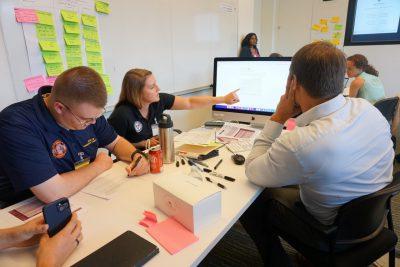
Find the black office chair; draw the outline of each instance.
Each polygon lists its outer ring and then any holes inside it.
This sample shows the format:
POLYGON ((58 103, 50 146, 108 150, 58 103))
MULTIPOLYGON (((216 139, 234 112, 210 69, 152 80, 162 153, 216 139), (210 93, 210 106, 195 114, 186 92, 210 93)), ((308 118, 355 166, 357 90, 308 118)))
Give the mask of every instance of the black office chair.
MULTIPOLYGON (((397 97, 393 97, 384 99, 377 101, 374 105, 382 114, 387 120, 392 127, 394 117, 395 117, 397 106, 399 101, 399 97, 395 96, 397 97)), ((396 149, 396 145, 397 141, 395 136, 392 136, 392 140, 394 145, 394 149, 396 149)), ((397 155, 396 160, 400 160, 399 155, 398 157, 397 155)))
POLYGON ((397 241, 397 236, 393 230, 393 226, 391 210, 391 198, 400 191, 400 172, 395 174, 393 182, 384 188, 376 192, 353 200, 340 207, 336 218, 334 224, 327 226, 323 225, 307 212, 305 208, 301 202, 296 203, 304 212, 303 220, 320 235, 326 248, 319 250, 312 247, 308 246, 306 240, 299 240, 287 234, 276 229, 280 236, 298 251, 313 264, 316 266, 337 266, 344 267, 367 266, 389 252, 389 267, 395 267, 395 248, 397 241), (386 219, 388 227, 385 227, 386 219))

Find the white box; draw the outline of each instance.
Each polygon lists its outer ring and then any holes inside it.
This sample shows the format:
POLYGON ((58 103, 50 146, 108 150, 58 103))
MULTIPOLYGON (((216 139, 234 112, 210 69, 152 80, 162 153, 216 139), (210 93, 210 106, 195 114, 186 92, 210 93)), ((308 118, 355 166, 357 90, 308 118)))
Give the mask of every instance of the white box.
POLYGON ((190 231, 196 234, 206 226, 211 224, 221 217, 221 194, 220 190, 216 185, 205 181, 201 181, 185 174, 178 173, 176 174, 172 174, 168 177, 163 177, 158 179, 153 182, 153 186, 155 206, 169 216, 173 217, 190 231))

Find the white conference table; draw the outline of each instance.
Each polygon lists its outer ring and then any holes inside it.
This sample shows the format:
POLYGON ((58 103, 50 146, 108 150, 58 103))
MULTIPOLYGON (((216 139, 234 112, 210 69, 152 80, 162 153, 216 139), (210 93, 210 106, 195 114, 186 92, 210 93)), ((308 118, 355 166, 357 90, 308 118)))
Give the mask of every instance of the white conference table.
MULTIPOLYGON (((79 218, 82 222, 84 238, 77 248, 68 259, 64 266, 70 266, 102 246, 124 232, 130 230, 160 247, 160 252, 145 265, 148 266, 197 266, 239 218, 242 214, 261 192, 261 188, 249 182, 245 176, 244 166, 235 165, 231 159, 231 153, 224 147, 220 149, 220 156, 203 161, 213 168, 220 158, 224 158, 217 171, 226 175, 236 178, 235 182, 221 180, 228 188, 222 190, 222 212, 221 217, 216 223, 205 228, 198 234, 199 240, 193 244, 172 256, 146 232, 144 227, 137 223, 143 218, 143 210, 150 210, 156 213, 159 221, 165 220, 166 216, 154 206, 152 181, 161 177, 167 179, 176 172, 190 173, 190 168, 188 164, 178 167, 174 164, 165 164, 162 174, 148 174, 140 177, 126 178, 128 181, 118 188, 110 200, 103 199, 80 192, 69 198, 72 204, 81 206, 82 210, 78 212, 79 218)), ((0 266, 35 266, 35 252, 37 247, 12 249, 0 252, 0 266)), ((3 228, 21 224, 19 220, 8 213, 17 204, 0 211, 0 227, 3 228)), ((107 173, 116 177, 126 176, 124 169, 126 164, 118 161, 107 173)))

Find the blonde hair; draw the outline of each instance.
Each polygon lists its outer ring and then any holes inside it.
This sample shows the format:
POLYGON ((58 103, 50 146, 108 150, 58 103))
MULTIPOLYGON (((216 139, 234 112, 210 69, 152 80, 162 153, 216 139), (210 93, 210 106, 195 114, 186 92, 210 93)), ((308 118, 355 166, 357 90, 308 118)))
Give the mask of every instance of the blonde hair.
POLYGON ((135 68, 137 69, 132 69, 127 72, 124 77, 122 84, 121 92, 117 106, 125 102, 129 102, 130 103, 138 108, 142 107, 141 99, 146 80, 152 73, 151 71, 145 69, 141 69, 135 68))

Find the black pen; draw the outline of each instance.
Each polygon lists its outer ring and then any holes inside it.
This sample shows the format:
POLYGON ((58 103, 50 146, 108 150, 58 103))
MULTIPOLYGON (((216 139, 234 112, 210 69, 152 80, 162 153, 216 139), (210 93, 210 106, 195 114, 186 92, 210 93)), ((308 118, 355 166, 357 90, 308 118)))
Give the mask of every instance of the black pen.
POLYGON ((223 189, 226 189, 226 186, 220 183, 217 183, 211 180, 211 178, 207 177, 204 178, 208 181, 208 182, 216 184, 217 186, 223 189))
POLYGON ((204 168, 203 167, 203 171, 219 178, 221 178, 231 182, 234 182, 236 179, 229 176, 226 176, 224 175, 211 170, 212 169, 204 168))
POLYGON ((135 169, 140 161, 142 157, 140 155, 136 160, 133 166, 133 169, 135 169))
POLYGON ((216 170, 222 162, 224 160, 220 159, 216 165, 214 166, 214 170, 216 170))

